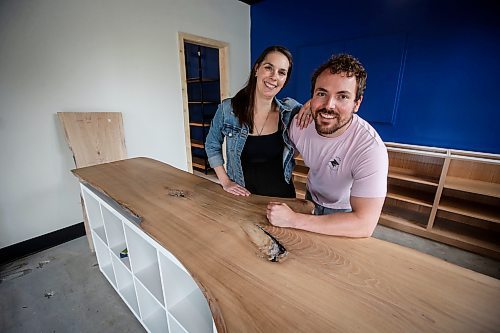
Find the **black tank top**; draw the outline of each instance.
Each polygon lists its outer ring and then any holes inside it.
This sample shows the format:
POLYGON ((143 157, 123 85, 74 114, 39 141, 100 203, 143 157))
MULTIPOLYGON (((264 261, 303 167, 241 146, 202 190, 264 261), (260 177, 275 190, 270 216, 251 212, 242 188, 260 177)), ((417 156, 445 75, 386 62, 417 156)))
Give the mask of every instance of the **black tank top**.
POLYGON ((241 157, 243 171, 245 183, 245 187, 253 194, 269 196, 295 198, 295 190, 292 181, 289 184, 285 181, 282 161, 284 145, 281 129, 277 129, 279 130, 273 134, 257 136, 248 136, 241 157))

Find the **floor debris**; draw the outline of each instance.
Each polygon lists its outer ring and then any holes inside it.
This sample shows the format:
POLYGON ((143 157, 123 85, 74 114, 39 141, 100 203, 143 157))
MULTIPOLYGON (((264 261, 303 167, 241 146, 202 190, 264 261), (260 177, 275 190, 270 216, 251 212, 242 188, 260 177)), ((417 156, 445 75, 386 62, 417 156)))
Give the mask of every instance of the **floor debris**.
POLYGON ((43 266, 51 262, 49 261, 51 260, 45 260, 40 262, 39 262, 37 267, 38 269, 43 268, 43 266))
POLYGON ((44 297, 48 298, 49 300, 53 295, 54 297, 55 292, 53 291, 49 291, 48 293, 47 291, 44 295, 44 297))

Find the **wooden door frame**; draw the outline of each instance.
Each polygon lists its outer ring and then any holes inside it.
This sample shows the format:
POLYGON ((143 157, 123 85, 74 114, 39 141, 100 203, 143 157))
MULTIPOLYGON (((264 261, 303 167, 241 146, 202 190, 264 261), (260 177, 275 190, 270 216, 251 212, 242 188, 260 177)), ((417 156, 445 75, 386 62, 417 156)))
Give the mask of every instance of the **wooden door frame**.
POLYGON ((189 111, 187 91, 185 56, 184 43, 186 42, 208 47, 219 49, 219 61, 220 83, 220 94, 221 100, 229 97, 228 70, 228 43, 216 40, 181 32, 178 33, 180 67, 183 104, 183 110, 185 134, 185 139, 188 169, 189 173, 193 173, 191 150, 191 145, 189 121, 189 111))

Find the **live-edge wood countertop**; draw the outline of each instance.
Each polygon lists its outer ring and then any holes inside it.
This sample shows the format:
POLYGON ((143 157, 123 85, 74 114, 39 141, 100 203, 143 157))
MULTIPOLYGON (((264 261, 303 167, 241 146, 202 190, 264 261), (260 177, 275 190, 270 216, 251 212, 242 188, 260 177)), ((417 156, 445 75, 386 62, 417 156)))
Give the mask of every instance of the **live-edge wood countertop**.
POLYGON ((268 198, 259 196, 237 197, 225 192, 218 184, 148 158, 134 158, 120 161, 72 170, 78 178, 111 198, 141 219, 140 228, 171 252, 187 268, 206 296, 219 332, 489 332, 500 331, 500 281, 401 246, 373 238, 355 239, 328 236, 290 229, 277 228, 268 224, 265 214, 268 198), (261 224, 289 251, 285 261, 272 262, 263 257, 249 238, 245 228, 261 224))

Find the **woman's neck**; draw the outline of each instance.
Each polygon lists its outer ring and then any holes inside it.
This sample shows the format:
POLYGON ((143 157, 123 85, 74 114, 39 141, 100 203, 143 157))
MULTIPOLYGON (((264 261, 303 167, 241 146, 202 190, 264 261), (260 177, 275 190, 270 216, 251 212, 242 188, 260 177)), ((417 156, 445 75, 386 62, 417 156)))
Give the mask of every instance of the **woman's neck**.
POLYGON ((267 113, 273 109, 273 104, 274 98, 267 99, 259 98, 255 95, 254 106, 254 114, 260 113, 262 112, 267 113))

